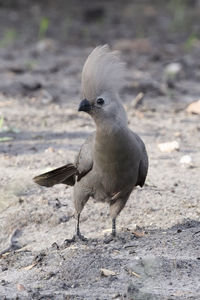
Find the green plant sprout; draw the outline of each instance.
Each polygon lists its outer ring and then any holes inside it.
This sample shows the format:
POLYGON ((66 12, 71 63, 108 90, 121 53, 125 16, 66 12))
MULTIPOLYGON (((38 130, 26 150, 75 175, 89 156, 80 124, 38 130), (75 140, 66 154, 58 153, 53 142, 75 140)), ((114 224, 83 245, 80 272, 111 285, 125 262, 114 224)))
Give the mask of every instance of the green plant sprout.
POLYGON ((0 39, 0 47, 5 47, 9 45, 16 39, 17 33, 15 29, 11 28, 10 28, 6 30, 5 29, 4 35, 2 39, 1 41, 0 39))
MULTIPOLYGON (((0 142, 4 142, 8 141, 13 140, 13 137, 10 137, 6 136, 4 137, 0 137, 0 142)), ((4 132, 3 124, 4 122, 4 118, 2 115, 0 118, 0 132, 4 132)))
POLYGON ((39 27, 39 31, 38 35, 39 39, 44 39, 46 35, 47 31, 49 27, 49 25, 50 23, 48 18, 47 17, 43 17, 40 22, 39 27))
POLYGON ((185 42, 184 44, 184 48, 187 50, 189 50, 194 46, 196 45, 199 40, 197 36, 193 33, 192 33, 185 42))
POLYGON ((4 117, 2 115, 0 118, 0 132, 3 127, 4 117))

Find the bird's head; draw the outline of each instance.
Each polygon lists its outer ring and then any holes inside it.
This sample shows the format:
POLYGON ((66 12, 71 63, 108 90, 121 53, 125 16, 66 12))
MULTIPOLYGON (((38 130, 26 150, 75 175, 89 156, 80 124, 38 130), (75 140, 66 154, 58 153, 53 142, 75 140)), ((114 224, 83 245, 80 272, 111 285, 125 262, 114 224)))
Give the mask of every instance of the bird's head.
POLYGON ((123 107, 119 99, 118 93, 124 82, 124 63, 121 62, 118 53, 115 51, 111 51, 107 45, 103 45, 105 46, 100 46, 94 49, 87 59, 84 65, 82 73, 82 95, 84 100, 82 100, 79 107, 79 111, 83 111, 89 113, 93 118, 97 124, 110 120, 114 122, 114 118, 119 121, 120 119, 126 122, 126 115, 123 107))

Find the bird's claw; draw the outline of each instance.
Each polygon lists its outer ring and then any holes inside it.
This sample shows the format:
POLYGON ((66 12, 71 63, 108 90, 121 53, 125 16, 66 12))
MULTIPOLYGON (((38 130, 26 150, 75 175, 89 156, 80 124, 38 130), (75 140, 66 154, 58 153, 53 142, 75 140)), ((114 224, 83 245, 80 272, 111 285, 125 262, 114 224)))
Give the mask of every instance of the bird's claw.
POLYGON ((74 243, 82 241, 82 242, 86 242, 89 240, 82 235, 80 234, 76 234, 71 238, 73 239, 67 239, 66 238, 65 243, 68 244, 74 243))
POLYGON ((105 239, 103 241, 104 244, 108 244, 114 240, 115 238, 115 236, 111 234, 111 235, 105 237, 105 239))
POLYGON ((79 233, 78 235, 75 235, 75 240, 78 241, 76 240, 81 241, 87 242, 88 240, 88 239, 79 233))

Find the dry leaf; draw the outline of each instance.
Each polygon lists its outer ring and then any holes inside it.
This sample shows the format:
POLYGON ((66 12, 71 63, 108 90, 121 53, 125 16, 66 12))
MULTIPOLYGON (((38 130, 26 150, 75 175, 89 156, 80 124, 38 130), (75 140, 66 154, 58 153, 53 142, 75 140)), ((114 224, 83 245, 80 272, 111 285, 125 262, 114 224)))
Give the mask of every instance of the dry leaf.
POLYGON ((101 275, 106 277, 110 276, 114 276, 117 274, 115 272, 108 269, 102 268, 101 270, 100 268, 101 275))
POLYGON ((17 290, 19 291, 23 291, 27 289, 21 284, 17 284, 17 290))
POLYGON ((200 100, 196 101, 188 105, 188 108, 187 106, 186 110, 188 113, 196 114, 200 114, 200 100))
POLYGON ((167 152, 169 153, 175 150, 179 150, 180 147, 178 142, 177 141, 174 141, 170 142, 162 143, 158 144, 158 148, 159 148, 161 152, 167 152))
POLYGON ((144 237, 145 235, 145 233, 143 232, 139 232, 133 231, 132 234, 134 234, 136 237, 141 238, 139 237, 144 237))

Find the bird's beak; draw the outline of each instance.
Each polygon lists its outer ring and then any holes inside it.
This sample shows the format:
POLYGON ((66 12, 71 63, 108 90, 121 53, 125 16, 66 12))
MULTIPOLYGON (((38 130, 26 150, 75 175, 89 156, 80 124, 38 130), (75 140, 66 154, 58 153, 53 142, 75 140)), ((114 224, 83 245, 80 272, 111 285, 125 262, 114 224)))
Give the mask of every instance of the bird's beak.
POLYGON ((78 111, 90 112, 89 111, 91 110, 91 106, 90 102, 86 99, 82 100, 79 106, 78 111))

